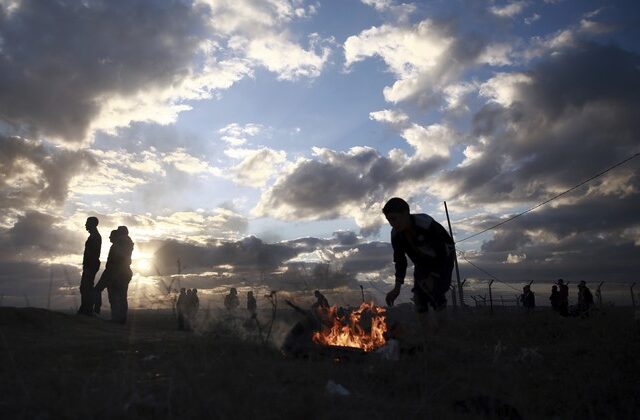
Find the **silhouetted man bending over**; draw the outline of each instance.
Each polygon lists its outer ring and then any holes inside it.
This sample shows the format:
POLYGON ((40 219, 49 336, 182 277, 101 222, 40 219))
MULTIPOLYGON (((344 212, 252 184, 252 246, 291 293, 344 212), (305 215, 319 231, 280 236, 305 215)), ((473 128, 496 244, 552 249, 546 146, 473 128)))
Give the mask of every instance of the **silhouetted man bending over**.
MULTIPOLYGON (((391 240, 394 254, 395 272, 395 288, 386 295, 386 303, 391 307, 399 295, 406 273, 408 256, 414 264, 414 286, 412 290, 416 311, 421 315, 426 314, 430 305, 437 311, 444 309, 447 303, 445 293, 449 290, 454 262, 454 242, 443 226, 426 214, 410 214, 409 206, 403 199, 395 197, 389 200, 383 208, 383 213, 392 227, 391 240)), ((426 320, 424 316, 419 316, 422 326, 426 329, 426 320)))
POLYGON ((90 234, 85 243, 83 262, 83 270, 80 284, 81 304, 77 313, 90 316, 93 314, 93 289, 95 276, 100 267, 100 256, 102 239, 97 229, 99 222, 96 217, 88 217, 85 224, 85 228, 90 234))

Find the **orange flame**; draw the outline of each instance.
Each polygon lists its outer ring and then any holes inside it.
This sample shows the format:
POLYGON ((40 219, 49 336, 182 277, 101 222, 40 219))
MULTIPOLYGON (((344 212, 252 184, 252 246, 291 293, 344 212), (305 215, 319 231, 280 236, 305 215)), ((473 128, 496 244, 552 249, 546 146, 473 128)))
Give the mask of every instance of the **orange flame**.
POLYGON ((387 330, 386 319, 386 309, 381 307, 376 306, 372 303, 362 303, 358 309, 351 312, 347 319, 338 315, 336 306, 327 309, 323 317, 325 326, 318 332, 314 333, 312 338, 315 343, 323 345, 351 347, 359 348, 367 352, 375 349, 385 344, 386 341, 384 335, 387 330), (369 331, 362 327, 361 323, 362 317, 365 312, 369 313, 371 317, 371 327, 369 331))

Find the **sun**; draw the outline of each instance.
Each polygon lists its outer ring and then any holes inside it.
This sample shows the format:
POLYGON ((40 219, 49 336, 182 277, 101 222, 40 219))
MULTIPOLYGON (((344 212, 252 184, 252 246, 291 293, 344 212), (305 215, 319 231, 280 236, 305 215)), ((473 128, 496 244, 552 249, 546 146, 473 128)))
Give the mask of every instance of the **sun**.
POLYGON ((135 270, 141 273, 147 273, 151 271, 153 267, 153 255, 138 251, 139 250, 134 250, 132 257, 133 266, 135 270))

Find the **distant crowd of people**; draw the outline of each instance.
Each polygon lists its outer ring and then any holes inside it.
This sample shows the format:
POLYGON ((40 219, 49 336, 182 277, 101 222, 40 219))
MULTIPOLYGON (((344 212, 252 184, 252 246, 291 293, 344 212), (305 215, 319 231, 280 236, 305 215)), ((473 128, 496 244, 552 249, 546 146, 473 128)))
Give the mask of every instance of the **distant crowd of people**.
MULTIPOLYGON (((552 287, 551 294, 549 298, 552 310, 556 311, 563 316, 577 316, 588 317, 594 305, 594 299, 592 294, 585 281, 578 282, 578 301, 576 305, 569 307, 569 290, 568 286, 563 279, 558 279, 552 287)), ((535 308, 535 295, 529 285, 523 286, 523 292, 519 297, 519 302, 528 310, 535 308)))
POLYGON ((191 331, 193 328, 199 307, 199 298, 197 294, 197 289, 189 289, 181 288, 176 304, 178 323, 178 329, 183 330, 191 331))

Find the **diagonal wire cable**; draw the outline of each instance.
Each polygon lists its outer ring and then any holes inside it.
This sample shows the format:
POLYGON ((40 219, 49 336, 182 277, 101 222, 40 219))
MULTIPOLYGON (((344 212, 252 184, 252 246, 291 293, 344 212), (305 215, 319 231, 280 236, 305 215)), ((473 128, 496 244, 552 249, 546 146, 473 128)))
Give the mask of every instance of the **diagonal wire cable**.
POLYGON ((633 155, 617 163, 610 167, 587 179, 565 191, 558 194, 552 197, 547 200, 536 205, 501 222, 488 228, 457 241, 456 243, 462 242, 477 236, 507 223, 546 204, 582 186, 595 179, 620 166, 640 156, 640 152, 638 152, 633 155))
POLYGON ((496 281, 507 286, 508 287, 518 292, 519 292, 519 290, 507 283, 499 279, 494 275, 483 269, 474 263, 467 259, 463 252, 459 250, 455 251, 468 263, 483 273, 489 276, 496 281))

